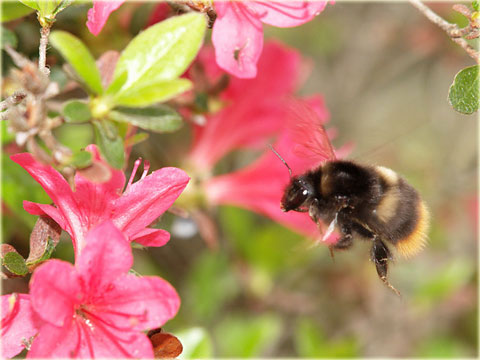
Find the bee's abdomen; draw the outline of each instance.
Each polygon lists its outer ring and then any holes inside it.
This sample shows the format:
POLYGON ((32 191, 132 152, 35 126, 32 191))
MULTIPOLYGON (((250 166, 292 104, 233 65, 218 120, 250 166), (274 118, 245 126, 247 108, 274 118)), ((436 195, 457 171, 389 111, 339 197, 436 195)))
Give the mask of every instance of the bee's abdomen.
POLYGON ((389 241, 394 244, 400 254, 406 257, 410 257, 416 254, 425 247, 427 239, 427 233, 429 225, 429 213, 425 205, 416 190, 394 172, 389 169, 381 167, 376 168, 384 183, 384 193, 376 208, 376 212, 389 241))

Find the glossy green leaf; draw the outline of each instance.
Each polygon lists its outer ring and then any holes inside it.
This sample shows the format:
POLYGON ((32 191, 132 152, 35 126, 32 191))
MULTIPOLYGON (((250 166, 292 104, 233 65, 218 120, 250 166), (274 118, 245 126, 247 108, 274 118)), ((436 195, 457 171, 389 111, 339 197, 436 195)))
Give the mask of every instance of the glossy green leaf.
POLYGON ((69 63, 75 71, 76 75, 83 80, 89 92, 96 94, 101 94, 103 91, 100 74, 95 62, 95 60, 87 48, 79 39, 65 31, 53 31, 49 38, 51 45, 56 48, 69 63))
POLYGON ((181 359, 188 359, 211 358, 213 357, 213 347, 212 340, 208 333, 204 328, 198 327, 194 327, 186 330, 175 332, 175 336, 179 339, 183 346, 183 352, 176 358, 181 359))
POLYGON ((1 6, 1 22, 5 22, 13 20, 27 15, 35 11, 35 10, 30 7, 23 4, 17 1, 2 1, 1 6))
POLYGON ((474 0, 472 3, 472 7, 475 11, 479 11, 480 9, 480 1, 478 0, 474 0))
POLYGON ((144 87, 131 89, 133 90, 129 92, 125 92, 120 95, 115 97, 115 104, 136 107, 147 106, 156 103, 166 101, 192 88, 192 84, 190 80, 186 79, 172 79, 174 80, 162 81, 144 87))
POLYGON ((4 49, 7 44, 11 46, 12 48, 16 48, 18 41, 16 36, 14 32, 1 26, 1 48, 4 49))
POLYGON ((457 111, 464 114, 471 114, 478 111, 480 105, 479 94, 480 90, 479 73, 479 64, 466 68, 457 73, 451 86, 449 92, 449 101, 453 108, 457 111))
POLYGON ((216 341, 219 347, 219 357, 234 357, 238 358, 251 357, 261 357, 269 346, 277 340, 281 333, 282 329, 282 324, 280 318, 275 315, 266 314, 250 318, 245 316, 229 316, 224 319, 215 330, 216 341))
POLYGON ((66 122, 73 123, 80 123, 85 122, 91 119, 92 117, 88 104, 82 101, 76 100, 72 100, 64 104, 62 111, 62 113, 66 122))
POLYGON ((25 259, 19 254, 16 252, 11 251, 5 254, 2 260, 3 265, 11 272, 14 274, 23 276, 27 274, 28 273, 28 269, 26 265, 25 259))
POLYGON ((93 121, 96 143, 99 147, 100 151, 102 155, 112 167, 119 169, 123 167, 125 159, 124 149, 123 142, 122 138, 118 134, 118 130, 112 122, 108 121, 93 121))
POLYGON ((167 106, 155 106, 157 107, 139 108, 125 108, 127 107, 116 108, 109 113, 109 118, 116 121, 129 123, 144 129, 162 133, 165 132, 172 132, 178 130, 182 125, 182 117, 174 110, 167 106))
MULTIPOLYGON (((175 79, 185 71, 196 55, 201 45, 206 27, 206 21, 204 15, 197 13, 191 13, 180 16, 176 16, 150 27, 135 37, 124 50, 117 63, 112 84, 107 90, 108 94, 114 95, 115 99, 124 99, 135 94, 145 88, 153 88, 156 84, 175 79), (120 86, 119 79, 125 77, 120 86)), ((174 86, 172 92, 178 92, 178 86, 174 86)), ((163 92, 162 97, 169 96, 163 92)))
POLYGON ((22 3, 26 6, 27 6, 35 10, 39 11, 40 9, 39 2, 36 0, 18 0, 22 3))
POLYGON ((47 0, 49 1, 43 0, 19 0, 25 5, 29 7, 38 11, 40 17, 49 18, 47 19, 53 20, 56 14, 64 9, 71 4, 73 0, 47 0))
POLYGON ((91 153, 87 151, 80 151, 76 153, 75 153, 70 160, 69 163, 70 164, 76 168, 80 168, 79 169, 87 167, 92 164, 93 158, 92 153, 91 153))

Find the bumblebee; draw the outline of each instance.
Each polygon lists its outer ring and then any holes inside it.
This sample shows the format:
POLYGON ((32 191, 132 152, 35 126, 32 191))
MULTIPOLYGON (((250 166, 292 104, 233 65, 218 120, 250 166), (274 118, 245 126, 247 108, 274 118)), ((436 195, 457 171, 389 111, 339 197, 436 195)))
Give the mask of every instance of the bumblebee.
MULTIPOLYGON (((399 296, 399 291, 392 286, 387 279, 388 263, 394 258, 387 244, 392 245, 400 255, 408 258, 415 255, 425 247, 429 222, 429 213, 418 192, 393 170, 380 166, 368 166, 345 160, 336 160, 334 152, 323 127, 319 127, 310 139, 326 139, 328 143, 318 143, 318 147, 323 147, 322 151, 316 151, 328 155, 328 159, 318 167, 298 176, 293 176, 290 168, 276 151, 272 149, 287 167, 290 173, 290 181, 285 190, 280 206, 283 211, 308 212, 311 219, 321 227, 329 223, 328 229, 323 236, 325 240, 335 229, 340 236, 336 243, 330 246, 331 252, 351 248, 355 237, 371 241, 372 245, 370 257, 375 265, 379 278, 399 296)), ((313 144, 310 140, 310 149, 313 144)))

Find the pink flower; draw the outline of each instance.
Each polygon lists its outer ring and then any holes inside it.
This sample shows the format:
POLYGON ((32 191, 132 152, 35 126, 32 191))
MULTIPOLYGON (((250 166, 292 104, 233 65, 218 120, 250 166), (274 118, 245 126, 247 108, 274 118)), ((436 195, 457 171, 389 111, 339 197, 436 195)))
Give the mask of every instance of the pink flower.
MULTIPOLYGON (((163 246, 169 239, 170 235, 166 230, 146 228, 170 207, 187 185, 189 178, 184 171, 176 168, 165 168, 158 170, 147 176, 148 168, 144 170, 142 179, 132 184, 132 180, 141 161, 137 160, 131 177, 124 192, 122 190, 125 184, 125 177, 122 171, 111 169, 112 175, 109 181, 100 184, 91 182, 78 173, 75 177, 75 193, 61 174, 51 167, 42 164, 35 160, 31 154, 25 153, 12 155, 11 159, 23 167, 44 189, 53 201, 55 206, 40 204, 24 201, 24 207, 26 211, 34 215, 48 215, 72 236, 76 257, 85 245, 85 234, 97 224, 109 219, 121 230, 130 241, 135 241, 145 246, 163 246)), ((86 149, 93 153, 98 162, 102 160, 95 146, 91 145, 86 149)))
MULTIPOLYGON (((205 185, 206 193, 209 203, 216 205, 230 204, 263 214, 288 227, 307 236, 319 237, 318 227, 306 213, 284 212, 280 211, 280 202, 285 188, 289 181, 289 175, 288 170, 282 162, 270 149, 266 149, 262 156, 253 163, 238 171, 210 179, 205 185)), ((321 98, 317 96, 304 103, 316 107, 316 113, 307 114, 308 108, 300 114, 294 114, 290 111, 287 117, 287 122, 274 146, 276 150, 284 159, 293 171, 293 175, 297 175, 314 168, 322 162, 332 160, 329 140, 325 134, 316 133, 315 129, 326 122, 329 116, 321 98), (312 149, 307 142, 310 137, 312 141, 312 149)), ((346 149, 336 152, 337 156, 344 156, 346 149)), ((329 237, 329 242, 335 241, 337 237, 329 237)), ((324 233, 326 229, 322 229, 324 233)))
MULTIPOLYGON (((189 161, 198 168, 206 171, 210 170, 218 160, 234 149, 255 145, 263 146, 267 137, 279 132, 282 127, 282 119, 286 110, 282 104, 285 98, 294 92, 297 87, 302 68, 302 61, 299 53, 277 42, 268 42, 258 64, 260 72, 255 79, 245 79, 231 78, 227 88, 222 92, 220 100, 227 105, 216 113, 207 116, 206 126, 195 126, 194 141, 193 146, 189 154, 189 161)), ((199 55, 199 60, 205 69, 207 77, 211 79, 219 78, 221 71, 213 61, 213 52, 208 48, 201 51, 199 55)))
POLYGON ((30 283, 31 306, 37 316, 36 321, 38 332, 28 354, 30 358, 60 357, 67 358, 73 357, 88 358, 108 357, 112 358, 153 358, 153 349, 148 337, 141 331, 160 327, 175 315, 180 305, 179 297, 170 284, 158 277, 139 277, 128 272, 133 262, 131 248, 127 240, 111 221, 106 221, 89 232, 86 237, 86 246, 76 260, 75 266, 61 260, 49 260, 36 269, 30 283))
POLYGON ((1 296, 1 358, 11 358, 18 354, 25 348, 29 346, 31 338, 38 332, 32 318, 32 310, 29 294, 20 294, 14 293, 7 295, 1 296))
POLYGON ((106 22, 111 13, 116 10, 122 5, 124 1, 93 1, 93 7, 88 10, 88 17, 87 26, 91 33, 96 36, 100 33, 106 22))
POLYGON ((214 1, 217 17, 213 27, 212 38, 216 53, 216 61, 221 68, 233 75, 242 78, 254 78, 257 74, 257 62, 263 49, 263 34, 262 23, 279 27, 294 27, 305 23, 311 20, 325 8, 327 1, 275 1, 214 1))

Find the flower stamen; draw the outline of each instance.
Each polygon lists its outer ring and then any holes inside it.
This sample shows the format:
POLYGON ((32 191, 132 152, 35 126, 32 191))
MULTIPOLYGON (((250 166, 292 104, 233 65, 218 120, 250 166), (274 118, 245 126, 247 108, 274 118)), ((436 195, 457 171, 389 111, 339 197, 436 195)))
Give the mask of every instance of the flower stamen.
POLYGON ((125 191, 127 191, 133 182, 133 180, 140 165, 142 160, 142 158, 138 158, 135 162, 133 167, 132 172, 126 187, 125 191))
POLYGON ((141 177, 141 180, 145 178, 146 177, 150 167, 150 162, 148 160, 144 160, 144 169, 143 173, 141 177))

